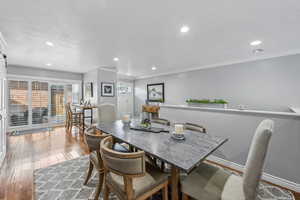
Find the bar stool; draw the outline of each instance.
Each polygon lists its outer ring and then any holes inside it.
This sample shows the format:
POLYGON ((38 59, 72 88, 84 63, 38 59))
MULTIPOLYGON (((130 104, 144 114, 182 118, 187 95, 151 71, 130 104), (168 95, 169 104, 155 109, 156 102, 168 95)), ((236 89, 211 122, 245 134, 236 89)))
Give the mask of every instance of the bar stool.
POLYGON ((72 111, 70 103, 68 103, 65 105, 66 113, 66 121, 65 126, 67 131, 70 132, 72 131, 73 126, 75 126, 79 128, 79 130, 83 123, 83 117, 82 119, 83 113, 81 112, 76 112, 72 111))

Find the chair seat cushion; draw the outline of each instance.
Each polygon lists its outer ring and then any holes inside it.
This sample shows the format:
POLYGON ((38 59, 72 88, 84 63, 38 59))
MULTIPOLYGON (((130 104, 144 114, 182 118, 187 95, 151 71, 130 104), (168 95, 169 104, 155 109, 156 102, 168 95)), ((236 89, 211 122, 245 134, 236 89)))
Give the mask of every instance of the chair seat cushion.
MULTIPOLYGON (((145 176, 137 178, 133 178, 133 183, 134 197, 136 198, 143 194, 147 191, 164 182, 168 180, 168 175, 161 172, 157 168, 149 166, 145 175, 145 176)), ((118 175, 111 172, 110 172, 107 177, 107 181, 114 187, 116 187, 114 192, 119 192, 121 196, 126 196, 125 194, 125 190, 123 177, 118 175)))
POLYGON ((115 143, 113 146, 113 150, 115 151, 122 152, 126 152, 124 153, 130 152, 129 148, 125 147, 125 145, 119 143, 115 143))
POLYGON ((245 198, 242 191, 242 178, 235 175, 231 175, 230 173, 218 167, 213 166, 206 163, 203 163, 198 167, 190 174, 186 178, 182 180, 182 191, 187 194, 191 197, 195 199, 202 200, 241 200, 245 198))

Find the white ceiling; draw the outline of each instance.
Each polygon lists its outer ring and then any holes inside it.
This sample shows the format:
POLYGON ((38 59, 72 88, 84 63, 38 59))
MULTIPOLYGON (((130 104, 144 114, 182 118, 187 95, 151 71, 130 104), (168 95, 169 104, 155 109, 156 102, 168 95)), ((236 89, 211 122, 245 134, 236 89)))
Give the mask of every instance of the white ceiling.
POLYGON ((183 70, 220 63, 232 62, 253 59, 263 56, 271 56, 300 51, 300 0, 294 0, 202 0, 60 0, 0 0, 0 30, 7 41, 9 62, 14 64, 51 69, 78 72, 86 72, 98 67, 112 67, 116 65, 120 73, 128 73, 135 76, 142 76, 183 70), (263 55, 253 55, 249 42, 257 39, 262 40, 263 55), (184 35, 180 33, 180 27, 185 24, 190 27, 190 32, 184 35), (46 41, 54 42, 54 47, 45 46, 46 41), (153 64, 158 68, 155 72, 151 70, 153 64), (113 61, 113 57, 119 57, 119 62, 113 61), (52 62, 52 66, 45 65, 52 62))

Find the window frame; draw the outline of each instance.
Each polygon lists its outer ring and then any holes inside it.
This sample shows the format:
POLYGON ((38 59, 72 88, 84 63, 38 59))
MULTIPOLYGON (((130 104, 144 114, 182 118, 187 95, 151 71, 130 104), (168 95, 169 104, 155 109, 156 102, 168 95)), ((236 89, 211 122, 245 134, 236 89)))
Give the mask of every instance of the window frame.
MULTIPOLYGON (((27 76, 13 75, 7 75, 7 83, 12 80, 13 81, 28 81, 28 125, 15 126, 11 127, 8 123, 8 131, 20 131, 38 128, 45 128, 53 126, 59 124, 57 123, 53 123, 53 120, 48 120, 48 122, 47 123, 35 124, 32 123, 32 83, 33 81, 46 82, 48 83, 48 119, 50 119, 51 115, 51 85, 61 85, 78 84, 79 86, 79 97, 82 97, 82 80, 65 80, 52 78, 42 77, 27 76)), ((7 102, 9 99, 8 94, 7 96, 7 102)), ((9 109, 9 105, 8 104, 8 109, 9 109)), ((8 111, 9 114, 9 110, 8 111)))

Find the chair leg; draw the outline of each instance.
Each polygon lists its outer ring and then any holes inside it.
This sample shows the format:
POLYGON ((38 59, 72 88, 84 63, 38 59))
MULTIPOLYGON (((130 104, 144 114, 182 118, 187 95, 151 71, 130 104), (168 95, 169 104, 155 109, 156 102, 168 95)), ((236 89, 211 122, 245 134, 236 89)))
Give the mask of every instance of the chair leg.
POLYGON ((84 184, 85 186, 88 182, 92 174, 92 173, 94 166, 92 162, 90 160, 89 165, 89 167, 87 175, 85 181, 84 180, 84 184))
POLYGON ((99 180, 96 191, 95 196, 95 200, 99 200, 97 199, 99 198, 102 187, 103 187, 104 175, 103 173, 99 173, 99 180))
POLYGON ((187 194, 183 193, 182 194, 182 200, 189 200, 189 196, 187 194))
POLYGON ((166 184, 164 188, 162 190, 162 200, 168 200, 168 184, 166 184))
POLYGON ((110 194, 109 187, 107 186, 105 186, 104 193, 103 200, 109 200, 109 192, 110 194))

